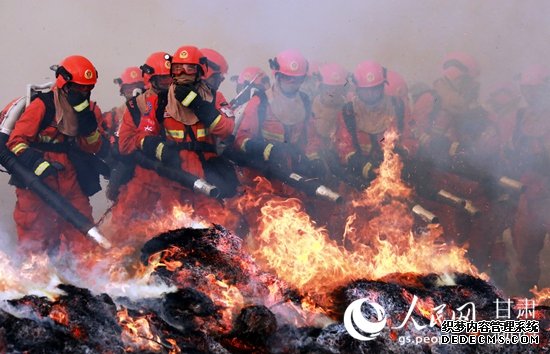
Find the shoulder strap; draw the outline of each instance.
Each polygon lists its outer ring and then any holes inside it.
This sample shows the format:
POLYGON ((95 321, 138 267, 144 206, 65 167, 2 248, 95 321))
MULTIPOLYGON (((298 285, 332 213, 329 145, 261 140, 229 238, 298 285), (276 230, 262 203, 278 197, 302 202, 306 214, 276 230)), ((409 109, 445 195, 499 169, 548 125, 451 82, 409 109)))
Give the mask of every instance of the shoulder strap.
POLYGON ((137 97, 132 97, 132 98, 126 101, 126 106, 128 109, 131 115, 133 121, 136 127, 140 126, 141 117, 141 113, 137 104, 137 97))
POLYGON ((397 120, 397 126, 399 133, 403 133, 404 128, 404 124, 405 106, 403 100, 397 97, 393 96, 391 98, 392 102, 395 112, 397 120))
POLYGON ((267 112, 267 108, 268 100, 266 95, 264 91, 260 91, 256 94, 260 100, 260 104, 259 102, 257 113, 258 111, 258 131, 257 136, 258 138, 263 140, 263 137, 261 132, 263 126, 266 119, 267 112))
POLYGON ((431 94, 433 98, 433 106, 432 110, 429 115, 429 124, 430 128, 434 124, 437 114, 440 112, 442 104, 442 100, 440 95, 434 90, 433 90, 426 91, 431 94))
POLYGON ((158 121, 161 125, 164 120, 164 114, 168 99, 167 98, 167 92, 163 92, 158 94, 157 108, 155 113, 157 121, 158 121))
POLYGON ((343 118, 347 129, 350 134, 352 139, 352 143, 357 152, 363 153, 359 143, 357 135, 357 130, 356 126, 355 115, 352 102, 349 102, 344 105, 343 110, 343 118))
POLYGON ((516 120, 515 127, 512 138, 512 141, 514 145, 518 144, 521 138, 521 126, 525 117, 526 109, 527 108, 523 107, 518 110, 516 117, 516 120))
POLYGON ((52 124, 55 117, 55 107, 53 94, 52 90, 44 93, 38 92, 34 98, 40 99, 44 103, 45 107, 45 113, 39 127, 39 132, 45 129, 52 124))

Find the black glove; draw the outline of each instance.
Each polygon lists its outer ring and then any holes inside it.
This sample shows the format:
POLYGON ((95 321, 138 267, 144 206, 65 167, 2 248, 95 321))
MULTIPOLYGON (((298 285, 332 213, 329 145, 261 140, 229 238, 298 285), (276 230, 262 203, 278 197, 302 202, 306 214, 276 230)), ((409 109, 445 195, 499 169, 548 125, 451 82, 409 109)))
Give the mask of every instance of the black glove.
POLYGON ((44 159, 41 153, 31 148, 27 148, 26 150, 21 153, 18 157, 19 161, 25 166, 31 170, 38 176, 41 178, 45 178, 52 175, 56 175, 58 171, 64 170, 64 166, 58 162, 50 162, 44 159))
MULTIPOLYGON (((77 113, 78 123, 78 134, 81 136, 88 136, 98 129, 98 125, 95 114, 88 109, 86 109, 81 112, 77 113)), ((108 143, 107 146, 108 148, 108 143)))
POLYGON ((308 176, 321 178, 327 175, 327 171, 324 163, 320 158, 312 160, 306 159, 303 162, 306 168, 307 173, 308 171, 308 176))
POLYGON ((89 102, 90 94, 88 93, 84 93, 74 90, 68 90, 67 95, 67 100, 76 112, 82 112, 86 110, 90 111, 90 100, 89 102))
POLYGON ((180 168, 181 164, 181 160, 179 154, 179 150, 175 147, 170 145, 159 136, 148 136, 144 138, 142 145, 142 149, 145 155, 158 160, 168 165, 176 168, 180 168))
POLYGON ((200 121, 208 128, 220 114, 218 110, 215 107, 214 103, 206 101, 196 92, 192 86, 186 85, 176 85, 175 90, 175 96, 178 101, 184 106, 190 108, 200 121))
POLYGON ((348 167, 351 172, 356 175, 362 176, 366 179, 369 180, 374 177, 373 166, 372 164, 366 156, 358 152, 356 152, 348 158, 348 167))

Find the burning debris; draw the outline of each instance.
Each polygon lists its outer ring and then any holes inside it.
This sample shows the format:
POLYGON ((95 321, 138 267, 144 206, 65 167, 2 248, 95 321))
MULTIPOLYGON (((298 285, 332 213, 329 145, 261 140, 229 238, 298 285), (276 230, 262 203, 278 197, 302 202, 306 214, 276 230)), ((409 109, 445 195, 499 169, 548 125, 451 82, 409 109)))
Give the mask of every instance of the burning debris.
MULTIPOLYGON (((142 248, 142 262, 154 267, 154 276, 178 289, 158 297, 138 300, 122 297, 112 298, 105 294, 93 296, 88 290, 62 284, 57 287, 64 293, 53 300, 36 296, 28 296, 5 302, 0 313, 0 347, 2 352, 61 353, 99 352, 104 353, 138 352, 143 353, 335 353, 368 352, 394 353, 423 352, 429 353, 510 352, 543 352, 549 348, 548 322, 550 308, 538 305, 535 310, 540 322, 540 343, 539 347, 517 345, 449 346, 433 343, 403 345, 399 339, 442 335, 442 321, 466 311, 463 305, 474 302, 476 321, 494 319, 494 303, 497 298, 504 302, 503 295, 487 282, 472 275, 456 273, 446 275, 391 274, 376 281, 361 279, 352 280, 328 293, 321 303, 316 303, 313 297, 302 289, 292 287, 274 275, 263 272, 242 248, 240 239, 221 227, 215 226, 207 229, 181 229, 164 233, 150 240, 142 248), (359 299, 367 299, 385 309, 388 318, 378 336, 372 341, 358 341, 351 337, 342 322, 347 306, 359 299)), ((361 310, 364 319, 377 318, 374 309, 364 305, 361 310)), ((515 318, 520 311, 513 307, 510 314, 515 318)))

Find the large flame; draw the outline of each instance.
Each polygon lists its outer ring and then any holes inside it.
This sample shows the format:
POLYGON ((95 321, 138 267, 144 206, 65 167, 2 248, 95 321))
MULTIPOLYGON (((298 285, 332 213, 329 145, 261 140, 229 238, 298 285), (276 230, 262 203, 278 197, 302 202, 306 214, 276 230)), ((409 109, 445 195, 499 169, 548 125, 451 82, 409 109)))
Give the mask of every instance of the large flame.
POLYGON ((398 138, 396 131, 388 131, 383 140, 384 160, 379 169, 379 175, 365 191, 348 205, 348 215, 344 238, 349 250, 331 240, 325 230, 316 226, 305 211, 301 202, 296 199, 285 199, 271 195, 268 200, 264 197, 270 189, 265 186, 266 180, 257 180, 259 193, 243 202, 250 202, 243 209, 261 206, 257 221, 256 244, 252 243, 254 254, 281 278, 306 293, 323 294, 337 286, 358 278, 378 279, 388 274, 404 271, 422 273, 442 273, 456 271, 481 276, 465 255, 467 250, 441 242, 442 229, 437 225, 428 226, 420 235, 413 232, 414 219, 411 213, 413 191, 401 179, 402 162, 393 150, 398 138))

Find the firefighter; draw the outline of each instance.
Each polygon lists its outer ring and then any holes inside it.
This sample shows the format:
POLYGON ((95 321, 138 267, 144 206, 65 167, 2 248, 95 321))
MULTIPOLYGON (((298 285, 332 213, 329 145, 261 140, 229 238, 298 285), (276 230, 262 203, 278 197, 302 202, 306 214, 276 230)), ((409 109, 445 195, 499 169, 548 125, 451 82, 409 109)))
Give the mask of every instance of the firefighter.
MULTIPOLYGON (((8 140, 7 147, 16 155, 20 162, 42 179, 45 184, 65 198, 85 216, 92 220, 92 209, 88 197, 99 190, 99 175, 89 163, 91 154, 98 152, 102 143, 97 123, 101 121, 101 112, 96 103, 90 100, 91 93, 97 81, 97 71, 93 64, 85 57, 78 55, 65 57, 56 69, 56 80, 50 92, 41 94, 30 103, 17 122, 8 140)), ((42 200, 18 181, 12 178, 12 182, 16 187, 17 200, 14 215, 18 236, 18 249, 25 254, 46 251, 53 256, 68 252, 82 254, 95 246, 70 224, 62 218, 42 200)))
MULTIPOLYGON (((224 80, 229 68, 226 59, 218 52, 212 49, 206 48, 199 49, 206 59, 206 72, 203 79, 206 84, 211 90, 214 97, 214 102, 216 109, 222 111, 225 116, 232 119, 235 118, 233 109, 223 94, 219 89, 219 87, 224 80)), ((218 153, 222 153, 226 146, 233 144, 232 135, 228 141, 223 141, 216 137, 216 145, 218 153)))
POLYGON ((234 134, 238 130, 242 116, 247 105, 251 98, 255 95, 265 95, 265 93, 271 86, 269 77, 261 68, 252 66, 251 67, 247 67, 240 73, 236 79, 236 96, 231 105, 234 111, 235 117, 235 125, 234 134))
MULTIPOLYGON (((225 138, 233 130, 233 121, 215 108, 213 92, 202 79, 206 71, 207 60, 195 46, 182 46, 162 65, 169 69, 171 83, 167 88, 166 96, 158 94, 156 101, 150 102, 152 109, 148 111, 143 111, 140 124, 145 128, 139 129, 130 117, 124 119, 121 131, 121 151, 128 153, 138 149, 151 158, 159 160, 164 164, 175 169, 181 169, 206 180, 220 188, 223 198, 234 195, 236 188, 236 176, 230 165, 216 155, 214 137, 225 138), (126 125, 131 133, 123 144, 122 133, 126 125), (160 102, 165 97, 165 103, 160 102)), ((154 185, 147 185, 147 194, 154 198, 145 207, 150 210, 157 201, 166 207, 187 203, 193 207, 196 215, 210 222, 216 222, 230 228, 235 224, 235 218, 228 220, 232 215, 224 209, 218 201, 193 192, 165 178, 154 176, 154 185)), ((135 194, 140 197, 139 203, 143 204, 143 186, 138 186, 141 190, 135 190, 135 194)), ((138 96, 138 108, 140 98, 146 94, 138 96)), ((138 180, 135 185, 145 183, 138 180)), ((163 206, 162 210, 169 211, 163 206)))
MULTIPOLYGON (((161 129, 161 122, 164 116, 164 110, 166 106, 168 89, 172 81, 170 74, 170 61, 165 57, 169 54, 163 52, 153 52, 140 68, 147 90, 142 94, 127 101, 125 110, 119 131, 119 148, 121 155, 131 155, 136 149, 141 147, 141 141, 147 136, 159 136, 161 129)), ((171 200, 161 197, 170 194, 170 182, 159 176, 155 172, 135 165, 134 177, 126 184, 120 188, 120 194, 112 210, 112 220, 115 224, 119 222, 126 224, 134 220, 140 219, 145 220, 155 215, 160 215, 169 210, 171 200)))
MULTIPOLYGON (((325 183, 331 187, 345 193, 345 188, 342 184, 340 179, 345 171, 340 167, 343 157, 337 137, 338 120, 344 104, 348 73, 342 66, 336 63, 328 63, 319 66, 319 73, 321 80, 318 89, 319 93, 313 98, 312 107, 312 125, 323 144, 318 147, 317 155, 309 155, 315 157, 319 156, 326 166, 327 174, 325 183), (333 174, 337 178, 330 178, 333 174)), ((343 234, 343 225, 346 216, 344 208, 328 201, 322 200, 315 200, 314 205, 309 207, 309 213, 320 225, 326 227, 332 237, 336 239, 343 234)))
MULTIPOLYGON (((192 174, 205 179, 220 189, 221 198, 231 198, 237 193, 238 182, 234 167, 226 160, 217 154, 215 143, 215 139, 225 139, 232 133, 234 125, 233 119, 225 114, 224 110, 217 108, 214 93, 203 78, 208 71, 207 64, 208 60, 199 49, 193 46, 183 46, 177 49, 171 60, 171 74, 173 78, 173 82, 169 89, 165 118, 163 123, 166 142, 156 137, 146 137, 140 145, 144 153, 164 160, 164 148, 174 148, 178 153, 175 157, 178 167, 192 174)), ((231 229, 235 228, 238 217, 225 209, 219 201, 177 186, 182 198, 190 203, 193 207, 196 215, 208 221, 221 224, 231 229)))
POLYGON ((308 176, 317 175, 323 169, 323 165, 318 156, 320 141, 311 126, 311 106, 308 96, 299 90, 306 77, 308 66, 306 59, 296 50, 287 50, 280 53, 274 58, 269 61, 275 77, 275 81, 271 89, 267 91, 265 96, 261 95, 253 96, 244 111, 242 120, 239 129, 236 134, 235 148, 247 154, 249 158, 271 164, 280 164, 294 171, 308 176))
POLYGON ((379 143, 385 131, 392 127, 402 130, 404 115, 404 109, 403 102, 399 98, 385 95, 385 86, 387 82, 386 69, 380 64, 374 61, 364 61, 357 66, 353 74, 353 79, 355 86, 355 92, 350 96, 351 100, 345 104, 340 116, 338 132, 338 139, 345 158, 345 163, 351 173, 361 177, 368 181, 374 178, 374 169, 379 165, 383 158, 381 147, 379 143))
MULTIPOLYGON (((119 94, 124 98, 124 102, 144 92, 145 88, 141 71, 139 67, 132 67, 125 68, 120 77, 113 80, 114 83, 119 86, 119 94)), ((124 111, 126 107, 125 103, 103 114, 104 129, 108 134, 110 142, 114 144, 115 140, 114 138, 118 133, 118 129, 120 125, 124 111)))
POLYGON ((308 61, 308 68, 305 80, 301 86, 300 90, 306 94, 307 94, 311 101, 319 92, 319 87, 321 80, 320 74, 320 70, 321 63, 314 61, 308 61))
POLYGON ((437 211, 445 232, 445 240, 469 248, 469 256, 481 271, 485 271, 494 266, 494 249, 496 242, 502 238, 502 229, 495 230, 494 225, 498 223, 492 210, 498 199, 496 186, 488 182, 496 175, 500 144, 498 128, 490 118, 488 112, 482 108, 478 101, 479 93, 479 84, 478 79, 480 72, 478 63, 471 55, 460 52, 452 52, 445 57, 442 64, 442 76, 433 83, 433 90, 427 91, 417 99, 413 112, 415 121, 421 133, 417 155, 423 161, 429 161, 430 167, 424 166, 424 184, 431 184, 435 190, 443 189, 470 201, 468 205, 479 209, 475 213, 473 208, 462 208, 426 201, 427 206, 437 211))
MULTIPOLYGON (((122 161, 118 146, 118 132, 126 107, 125 103, 103 114, 103 131, 109 142, 110 146, 110 150, 108 155, 105 159, 111 169, 111 175, 106 190, 106 195, 109 200, 115 201, 118 196, 120 187, 129 181, 133 173, 133 168, 128 164, 122 161)), ((119 85, 120 95, 124 97, 125 102, 145 91, 145 87, 140 67, 128 67, 123 72, 120 77, 113 80, 115 84, 119 85)))
POLYGON ((512 162, 515 167, 515 174, 527 187, 526 191, 521 195, 513 229, 513 240, 519 262, 519 266, 515 275, 522 294, 527 294, 529 289, 536 284, 540 276, 540 253, 543 248, 545 236, 550 230, 548 218, 550 214, 550 189, 549 185, 550 157, 550 126, 548 117, 550 116, 550 69, 541 65, 533 65, 521 73, 520 83, 521 93, 527 105, 518 111, 515 130, 512 139, 513 148, 511 156, 512 162))

